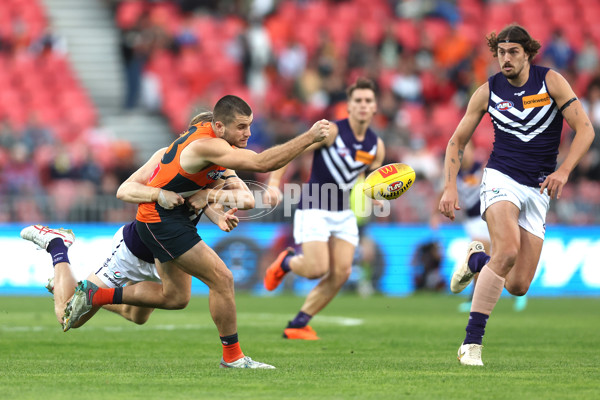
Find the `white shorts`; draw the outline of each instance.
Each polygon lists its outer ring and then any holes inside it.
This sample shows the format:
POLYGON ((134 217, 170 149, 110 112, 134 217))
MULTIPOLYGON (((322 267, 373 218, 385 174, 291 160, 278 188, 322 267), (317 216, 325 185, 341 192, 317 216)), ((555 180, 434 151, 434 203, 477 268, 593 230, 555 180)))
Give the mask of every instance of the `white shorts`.
POLYGON ((470 239, 475 240, 483 240, 490 241, 488 229, 486 222, 479 216, 469 217, 462 223, 466 232, 470 239))
POLYGON ((112 254, 104 263, 102 267, 94 274, 110 288, 123 287, 126 283, 131 282, 152 281, 161 282, 155 264, 146 262, 133 255, 123 240, 123 227, 121 227, 113 237, 112 248, 112 254))
POLYGON ((295 211, 294 220, 294 237, 296 245, 312 241, 318 241, 327 242, 331 236, 344 240, 355 246, 358 245, 359 239, 357 221, 355 216, 352 210, 332 211, 317 209, 299 209, 295 211))
POLYGON ((485 220, 485 210, 493 204, 502 201, 508 201, 516 205, 520 211, 518 219, 518 225, 534 235, 544 239, 545 235, 545 223, 546 217, 549 207, 549 197, 546 191, 541 195, 538 189, 521 184, 508 176, 496 170, 485 167, 480 191, 481 205, 481 213, 485 220))

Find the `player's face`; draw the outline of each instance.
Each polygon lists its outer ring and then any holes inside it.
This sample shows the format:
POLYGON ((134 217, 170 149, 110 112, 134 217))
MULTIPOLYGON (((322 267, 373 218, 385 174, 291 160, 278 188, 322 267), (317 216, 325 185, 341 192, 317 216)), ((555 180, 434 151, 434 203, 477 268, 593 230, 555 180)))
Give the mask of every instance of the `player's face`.
POLYGON ((362 123, 370 123, 376 111, 376 104, 375 95, 373 91, 369 89, 355 89, 348 101, 348 108, 349 118, 362 123))
POLYGON ((243 148, 247 147, 248 141, 251 135, 250 129, 253 119, 253 115, 247 116, 237 114, 232 122, 224 125, 224 133, 222 137, 224 139, 232 145, 239 148, 243 148))
POLYGON ((522 45, 514 43, 498 43, 498 52, 497 54, 502 74, 508 79, 516 79, 524 70, 525 66, 528 62, 528 56, 523 49, 522 45))

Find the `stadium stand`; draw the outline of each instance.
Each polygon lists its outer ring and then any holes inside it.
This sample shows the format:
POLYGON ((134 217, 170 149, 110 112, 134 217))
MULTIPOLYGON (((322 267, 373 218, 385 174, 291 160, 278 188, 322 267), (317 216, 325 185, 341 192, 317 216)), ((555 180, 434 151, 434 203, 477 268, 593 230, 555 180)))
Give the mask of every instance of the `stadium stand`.
MULTIPOLYGON (((378 82, 380 112, 374 124, 388 144, 388 160, 424 159, 422 170, 417 170, 420 183, 393 206, 392 221, 426 221, 431 211, 445 145, 461 117, 470 94, 498 67, 485 45, 484 36, 511 22, 522 23, 544 45, 536 61, 558 69, 572 84, 597 128, 600 124, 600 74, 598 49, 600 45, 600 3, 580 0, 483 1, 479 0, 433 1, 428 2, 372 0, 327 1, 278 1, 266 10, 247 2, 103 1, 112 6, 114 23, 122 38, 135 38, 141 45, 132 47, 131 82, 144 85, 141 96, 132 92, 129 104, 123 94, 124 107, 150 114, 160 113, 168 123, 172 137, 182 131, 192 115, 211 106, 223 94, 236 94, 250 100, 257 118, 251 141, 255 149, 282 141, 308 127, 313 119, 344 117, 344 87, 361 74, 378 82), (434 161, 436 168, 426 166, 434 161)), ((39 1, 10 0, 0 11, 0 58, 0 105, 1 131, 0 166, 3 170, 0 195, 9 198, 15 191, 8 186, 15 156, 6 144, 30 123, 51 132, 33 152, 41 199, 66 190, 55 182, 65 179, 52 146, 64 143, 77 168, 93 163, 100 169, 99 178, 88 170, 87 182, 93 182, 89 195, 78 196, 89 201, 88 206, 65 205, 66 210, 53 212, 49 201, 32 200, 45 220, 120 219, 129 212, 107 198, 135 163, 119 165, 120 156, 97 155, 117 151, 133 160, 136 147, 127 144, 127 129, 116 143, 106 138, 97 108, 72 71, 68 57, 53 49, 35 53, 29 48, 33 40, 41 38, 49 26, 44 8, 39 1), (107 152, 80 150, 92 141, 107 152)), ((599 223, 600 209, 597 193, 600 189, 600 139, 596 140, 586 159, 576 171, 560 204, 553 205, 548 222, 599 223), (571 212, 576 205, 594 211, 584 214, 571 212)), ((491 123, 486 115, 474 138, 483 159, 492 146, 491 123)), ((41 220, 2 209, 0 220, 41 220)), ((563 141, 570 141, 571 133, 565 128, 563 141)), ((264 176, 249 175, 245 178, 264 180, 264 176)))

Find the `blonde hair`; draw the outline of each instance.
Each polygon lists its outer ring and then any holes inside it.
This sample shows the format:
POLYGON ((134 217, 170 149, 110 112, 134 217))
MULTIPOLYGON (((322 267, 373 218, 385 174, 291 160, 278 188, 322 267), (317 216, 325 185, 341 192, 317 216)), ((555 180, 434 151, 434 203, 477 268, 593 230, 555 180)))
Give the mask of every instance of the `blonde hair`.
POLYGON ((213 112, 211 111, 204 111, 194 116, 189 123, 189 127, 202 123, 207 122, 212 122, 213 118, 213 112))

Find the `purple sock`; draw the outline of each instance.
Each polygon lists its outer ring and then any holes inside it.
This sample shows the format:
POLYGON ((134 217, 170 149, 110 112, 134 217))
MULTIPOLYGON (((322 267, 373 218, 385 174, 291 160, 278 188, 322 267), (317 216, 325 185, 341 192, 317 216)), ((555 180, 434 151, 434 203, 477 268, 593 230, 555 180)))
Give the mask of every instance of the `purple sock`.
POLYGON ((289 265, 289 263, 290 259, 295 255, 293 254, 289 254, 285 256, 281 264, 281 269, 286 273, 290 271, 291 269, 289 265))
POLYGON ((467 334, 463 344, 476 344, 481 345, 482 341, 485 331, 485 327, 489 316, 481 313, 475 312, 471 312, 466 330, 467 334))
POLYGON ((294 320, 289 322, 288 327, 289 328, 301 328, 306 326, 312 317, 312 316, 300 311, 294 319, 294 320))
POLYGON ((491 257, 489 256, 484 252, 477 252, 479 253, 475 253, 470 256, 468 262, 468 266, 471 271, 475 273, 480 272, 483 267, 487 264, 491 257))
POLYGON ((56 238, 51 240, 47 247, 46 251, 51 254, 53 263, 53 267, 58 263, 67 262, 65 263, 70 263, 68 256, 68 249, 61 238, 56 238))

